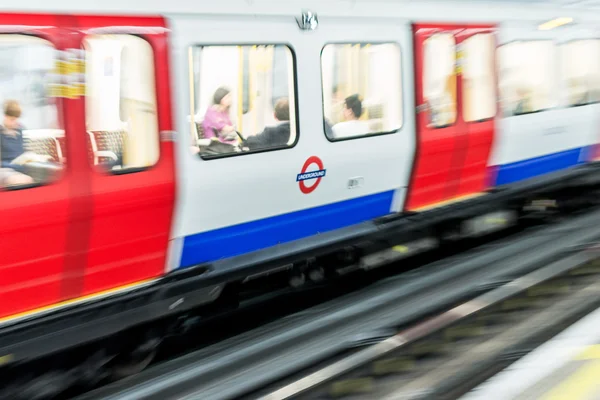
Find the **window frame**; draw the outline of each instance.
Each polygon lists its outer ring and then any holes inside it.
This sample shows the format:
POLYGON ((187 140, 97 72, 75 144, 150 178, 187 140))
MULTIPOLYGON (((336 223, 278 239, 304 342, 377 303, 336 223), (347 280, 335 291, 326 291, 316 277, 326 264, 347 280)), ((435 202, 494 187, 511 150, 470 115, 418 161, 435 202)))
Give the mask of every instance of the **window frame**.
MULTIPOLYGON (((570 39, 565 41, 560 42, 556 41, 555 45, 559 51, 557 53, 558 65, 562 66, 562 57, 561 46, 576 42, 589 41, 597 41, 600 48, 600 37, 587 37, 585 38, 570 39)), ((568 104, 570 105, 564 104, 559 105, 559 108, 565 109, 582 107, 586 106, 600 103, 600 98, 596 101, 592 102, 588 102, 584 104, 568 104)), ((562 93, 564 89, 565 77, 562 73, 562 67, 561 69, 558 74, 560 83, 559 91, 561 92, 561 95, 567 94, 569 93, 562 93)))
MULTIPOLYGON (((85 34, 81 40, 81 45, 86 55, 88 51, 85 47, 86 39, 91 36, 128 36, 140 38, 149 45, 152 52, 153 70, 153 78, 152 83, 154 86, 155 111, 157 126, 156 139, 158 146, 158 157, 152 165, 140 167, 135 167, 117 170, 103 170, 100 165, 91 164, 91 167, 94 172, 102 175, 111 176, 125 175, 142 172, 149 171, 157 167, 158 164, 161 163, 163 157, 161 145, 160 120, 158 102, 157 61, 157 52, 152 42, 142 34, 136 33, 117 32, 113 33, 85 34)), ((85 94, 83 97, 84 103, 84 124, 87 124, 87 93, 89 89, 89 83, 87 79, 87 56, 84 60, 84 72, 85 94)), ((119 93, 119 108, 121 104, 121 96, 119 93)), ((89 131, 86 126, 85 131, 87 136, 89 131)), ((121 60, 123 53, 123 49, 121 49, 121 60)), ((122 65, 119 65, 119 72, 122 68, 122 65)), ((119 110, 119 120, 121 116, 119 110)))
MULTIPOLYGON (((498 116, 499 110, 498 104, 499 94, 499 85, 497 61, 497 50, 499 47, 497 44, 497 35, 493 32, 479 32, 470 36, 461 42, 464 52, 464 43, 477 36, 484 35, 489 35, 493 38, 492 57, 491 63, 492 71, 493 94, 494 114, 490 117, 484 118, 484 119, 468 121, 465 117, 465 99, 464 92, 465 94, 464 85, 466 80, 464 73, 461 73, 461 83, 460 87, 462 96, 461 115, 463 121, 467 124, 481 123, 493 120, 498 116)), ((464 70, 464 60, 462 66, 464 70)))
MULTIPOLYGON (((224 43, 214 42, 195 42, 187 45, 185 53, 187 54, 186 71, 188 90, 193 91, 188 94, 188 113, 191 108, 190 100, 196 93, 195 82, 190 82, 189 78, 193 76, 193 71, 188 70, 193 66, 194 49, 208 47, 242 47, 246 46, 250 47, 255 46, 284 46, 290 51, 293 82, 293 92, 294 104, 293 111, 295 115, 295 135, 294 142, 288 145, 271 147, 257 150, 226 153, 215 155, 203 155, 200 151, 196 154, 191 154, 193 158, 198 158, 204 161, 209 161, 225 159, 235 157, 292 149, 298 144, 300 136, 299 121, 298 86, 297 61, 296 53, 295 49, 290 42, 272 42, 259 41, 255 42, 238 42, 234 43, 228 42, 224 43)), ((188 128, 189 130, 192 124, 187 122, 188 128)), ((202 76, 202 71, 200 70, 200 76, 202 76)), ((248 111, 251 111, 250 105, 248 111)), ((293 108, 290 107, 290 113, 293 108)), ((189 136, 192 132, 187 133, 189 136)))
MULTIPOLYGON (((0 185, 0 193, 7 192, 11 192, 50 186, 57 184, 64 180, 71 169, 71 165, 68 161, 69 158, 67 156, 67 162, 60 164, 61 168, 56 175, 55 179, 41 182, 36 182, 20 185, 12 185, 8 186, 0 185)), ((48 89, 52 86, 60 84, 57 82, 53 82, 45 85, 46 94, 46 98, 54 98, 56 111, 56 117, 58 125, 63 120, 62 127, 56 128, 63 131, 66 149, 69 140, 66 127, 64 123, 65 113, 64 97, 60 95, 54 96, 48 95, 48 89)), ((45 45, 50 45, 55 55, 53 59, 54 68, 57 68, 57 62, 62 60, 56 56, 61 51, 49 38, 42 35, 24 31, 16 31, 14 32, 0 32, 0 36, 23 36, 33 38, 45 42, 45 45)), ((54 71, 49 74, 54 74, 54 71)), ((12 170, 16 172, 20 171, 12 170)))
MULTIPOLYGON (((553 63, 551 64, 555 74, 555 78, 560 78, 560 73, 557 61, 561 60, 557 50, 558 41, 553 38, 546 39, 542 38, 537 38, 535 39, 515 39, 501 44, 496 47, 496 53, 495 55, 496 59, 497 77, 497 92, 498 100, 500 103, 501 118, 505 118, 518 117, 533 114, 537 114, 549 111, 556 110, 563 108, 559 103, 560 103, 559 93, 555 90, 553 92, 554 99, 556 106, 544 108, 538 110, 520 114, 511 114, 507 115, 501 101, 502 96, 500 88, 500 81, 501 69, 499 63, 500 58, 498 55, 499 50, 503 47, 510 44, 517 43, 542 42, 551 42, 555 51, 553 63)), ((560 93, 560 88, 555 86, 554 89, 557 89, 560 93)))
POLYGON ((358 41, 354 42, 350 41, 331 41, 324 44, 321 49, 319 55, 320 84, 321 88, 321 107, 323 134, 328 141, 332 143, 349 141, 352 140, 383 136, 396 134, 402 130, 405 124, 405 105, 406 103, 405 94, 403 59, 404 54, 401 44, 397 41, 374 41, 370 42, 358 41), (324 72, 322 59, 325 48, 331 45, 337 46, 342 45, 384 45, 386 44, 395 45, 399 52, 399 67, 400 103, 400 124, 397 129, 389 131, 371 133, 349 137, 335 139, 328 136, 326 128, 325 109, 324 110, 325 101, 324 96, 325 90, 323 83, 324 72))

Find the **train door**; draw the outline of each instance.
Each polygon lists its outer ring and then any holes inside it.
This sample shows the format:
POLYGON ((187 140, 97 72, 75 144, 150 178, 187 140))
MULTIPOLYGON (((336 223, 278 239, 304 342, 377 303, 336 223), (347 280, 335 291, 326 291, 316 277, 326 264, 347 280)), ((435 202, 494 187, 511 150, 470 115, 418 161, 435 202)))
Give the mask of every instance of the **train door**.
POLYGON ((1 123, 5 128, 0 138, 3 142, 2 167, 0 171, 0 323, 18 314, 56 304, 64 298, 64 277, 80 250, 72 240, 73 222, 87 196, 82 177, 76 173, 73 161, 68 157, 77 139, 64 114, 70 100, 65 99, 61 79, 65 32, 59 28, 59 17, 47 15, 0 14, 0 100, 6 108, 8 118, 3 115, 1 123), (23 138, 24 152, 17 158, 11 148, 19 150, 19 137, 23 138))
POLYGON ((80 126, 87 142, 89 167, 93 170, 91 179, 92 209, 88 258, 80 277, 79 295, 87 295, 142 283, 162 275, 164 271, 175 197, 173 142, 170 135, 173 128, 171 112, 167 37, 164 18, 100 17, 77 16, 77 21, 80 34, 80 48, 85 50, 85 126, 80 126))
POLYGON ((483 193, 491 183, 489 179, 489 164, 495 132, 495 119, 497 112, 496 78, 495 57, 496 41, 493 27, 467 28, 457 33, 457 42, 460 46, 460 56, 459 81, 461 86, 459 99, 461 108, 460 115, 464 129, 463 144, 458 147, 463 150, 458 161, 457 170, 458 184, 449 197, 459 199, 483 193))
POLYGON ((417 119, 418 152, 407 202, 407 210, 421 210, 452 202, 481 193, 486 187, 488 159, 492 143, 496 110, 494 68, 494 27, 447 26, 433 25, 417 25, 413 27, 415 52, 415 84, 417 107, 417 119))

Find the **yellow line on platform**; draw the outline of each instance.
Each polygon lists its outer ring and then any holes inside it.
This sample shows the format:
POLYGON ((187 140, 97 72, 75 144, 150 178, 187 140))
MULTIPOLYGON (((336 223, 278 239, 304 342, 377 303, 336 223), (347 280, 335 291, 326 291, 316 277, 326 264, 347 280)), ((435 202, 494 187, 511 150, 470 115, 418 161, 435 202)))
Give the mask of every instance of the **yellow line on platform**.
POLYGON ((589 346, 574 358, 576 360, 595 360, 585 364, 566 379, 548 392, 542 398, 542 400, 571 400, 586 399, 596 393, 600 388, 600 345, 589 346))
POLYGON ((583 352, 579 353, 577 357, 574 358, 577 360, 585 360, 600 359, 600 345, 594 345, 586 347, 586 348, 583 352))

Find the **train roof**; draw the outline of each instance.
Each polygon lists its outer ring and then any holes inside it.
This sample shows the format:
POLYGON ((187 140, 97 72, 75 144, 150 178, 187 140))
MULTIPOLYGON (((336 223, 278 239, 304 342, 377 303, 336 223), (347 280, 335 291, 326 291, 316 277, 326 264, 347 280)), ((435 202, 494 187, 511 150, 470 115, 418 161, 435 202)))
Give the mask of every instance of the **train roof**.
POLYGON ((320 17, 339 16, 361 18, 399 18, 405 20, 424 22, 484 22, 529 21, 537 23, 559 17, 572 17, 575 23, 600 22, 600 0, 356 0, 174 0, 170 1, 158 0, 104 0, 100 1, 84 0, 22 0, 17 2, 4 2, 0 7, 0 12, 16 12, 123 15, 209 15, 244 16, 253 15, 276 16, 297 16, 305 9, 313 11, 320 17))

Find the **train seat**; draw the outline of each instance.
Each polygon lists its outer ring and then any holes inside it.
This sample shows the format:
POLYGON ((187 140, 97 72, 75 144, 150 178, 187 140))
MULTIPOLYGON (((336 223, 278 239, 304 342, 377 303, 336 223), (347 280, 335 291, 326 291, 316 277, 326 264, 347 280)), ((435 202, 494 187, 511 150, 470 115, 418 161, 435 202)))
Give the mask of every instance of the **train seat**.
POLYGON ((49 156, 51 157, 50 161, 57 163, 62 163, 64 160, 62 149, 57 138, 50 136, 30 136, 25 133, 23 137, 25 150, 35 153, 39 155, 49 156))
POLYGON ((116 131, 88 131, 88 154, 93 165, 98 165, 113 164, 112 169, 123 167, 123 157, 125 142, 127 138, 127 132, 123 130, 118 130, 116 131))
POLYGON ((199 148, 201 152, 205 150, 210 144, 211 140, 210 138, 205 138, 204 133, 203 125, 202 122, 204 121, 197 121, 195 122, 196 132, 196 144, 199 148))
POLYGON ((60 137, 56 137, 59 147, 58 148, 62 156, 62 161, 64 162, 66 159, 67 152, 66 149, 66 144, 65 137, 63 136, 58 136, 60 137))

